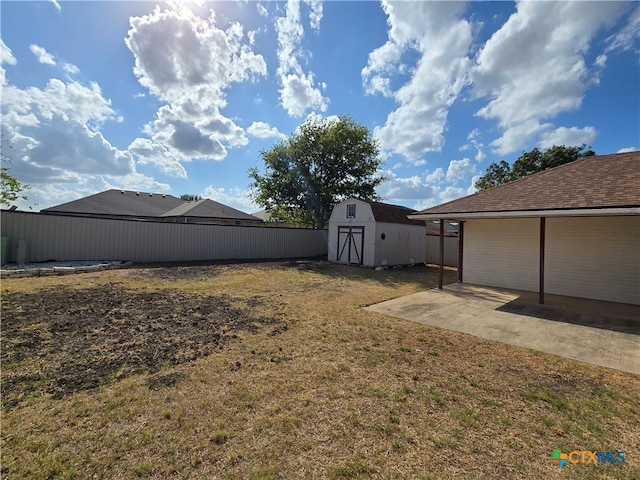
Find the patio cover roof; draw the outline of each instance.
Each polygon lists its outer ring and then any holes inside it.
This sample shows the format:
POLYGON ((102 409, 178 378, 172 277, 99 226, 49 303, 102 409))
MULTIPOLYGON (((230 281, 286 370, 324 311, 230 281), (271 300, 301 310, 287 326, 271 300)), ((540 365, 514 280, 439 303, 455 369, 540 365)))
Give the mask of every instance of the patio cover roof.
POLYGON ((588 157, 498 186, 412 214, 409 218, 421 220, 452 219, 530 217, 640 215, 640 152, 634 152, 588 157))

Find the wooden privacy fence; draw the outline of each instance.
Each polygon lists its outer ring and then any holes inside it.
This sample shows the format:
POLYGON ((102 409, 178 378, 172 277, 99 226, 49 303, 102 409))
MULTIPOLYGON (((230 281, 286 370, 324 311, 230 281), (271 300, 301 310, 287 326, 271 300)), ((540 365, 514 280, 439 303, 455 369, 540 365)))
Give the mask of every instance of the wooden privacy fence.
MULTIPOLYGON (((444 237, 444 266, 457 267, 458 265, 458 237, 444 237)), ((427 246, 426 263, 439 264, 440 262, 440 236, 427 235, 427 246)))
POLYGON ((6 211, 2 210, 0 220, 1 234, 7 254, 3 259, 9 262, 16 262, 18 257, 24 262, 87 260, 125 260, 137 262, 193 261, 236 259, 267 259, 313 257, 327 254, 327 231, 306 229, 171 223, 115 219, 105 219, 6 211))

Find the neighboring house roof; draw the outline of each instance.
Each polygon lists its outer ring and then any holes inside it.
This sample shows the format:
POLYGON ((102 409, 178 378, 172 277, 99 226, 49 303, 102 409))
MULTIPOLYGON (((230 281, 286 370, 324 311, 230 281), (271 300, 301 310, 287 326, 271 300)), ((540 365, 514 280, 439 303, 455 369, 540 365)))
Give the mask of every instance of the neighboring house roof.
POLYGON ((176 207, 185 201, 168 194, 156 194, 112 189, 73 201, 42 210, 43 213, 65 213, 134 216, 160 216, 165 212, 176 207))
POLYGON ((61 213, 104 216, 133 217, 157 217, 161 218, 174 217, 191 217, 225 219, 261 222, 261 219, 209 199, 194 201, 185 201, 169 194, 157 194, 113 189, 43 210, 42 213, 61 213))
POLYGON ((265 210, 261 210, 257 212, 254 212, 252 215, 264 221, 264 222, 268 222, 271 221, 271 214, 265 210))
POLYGON ((221 218, 262 222, 262 219, 209 199, 203 199, 194 201, 187 201, 160 215, 164 217, 181 216, 198 217, 221 218))
POLYGON ((640 152, 630 152, 617 154, 588 157, 541 172, 418 212, 412 216, 423 220, 437 218, 462 218, 474 216, 496 216, 500 213, 504 216, 524 216, 523 212, 553 211, 557 215, 570 214, 598 214, 598 210, 608 209, 619 214, 640 214, 640 152))
POLYGON ((271 214, 265 210, 261 210, 253 213, 251 215, 261 220, 268 226, 274 226, 286 228, 300 228, 300 227, 285 221, 278 220, 274 220, 271 214))
MULTIPOLYGON (((439 222, 431 221, 426 221, 426 229, 426 234, 440 236, 440 227, 439 222)), ((458 235, 458 225, 453 225, 452 223, 445 221, 444 223, 445 227, 444 232, 444 236, 457 237, 458 235)))

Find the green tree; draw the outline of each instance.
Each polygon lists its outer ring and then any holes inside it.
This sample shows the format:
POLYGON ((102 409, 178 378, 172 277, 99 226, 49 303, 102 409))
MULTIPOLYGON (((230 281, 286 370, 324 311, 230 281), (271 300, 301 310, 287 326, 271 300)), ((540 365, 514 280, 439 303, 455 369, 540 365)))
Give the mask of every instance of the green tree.
POLYGON ((377 141, 373 139, 367 127, 358 124, 349 117, 343 116, 338 121, 320 120, 308 120, 299 127, 299 132, 276 144, 269 150, 259 152, 265 164, 265 172, 262 176, 255 167, 250 169, 249 176, 253 179, 251 196, 256 203, 264 207, 274 220, 287 222, 295 225, 320 228, 325 228, 334 205, 351 196, 367 200, 376 200, 375 188, 386 179, 376 174, 382 162, 377 141))
POLYGON ((200 200, 203 198, 199 195, 195 194, 182 194, 181 196, 180 194, 180 199, 186 201, 195 201, 200 200))
POLYGON ((13 150, 12 146, 8 145, 6 141, 2 139, 0 150, 0 157, 1 161, 0 172, 0 205, 4 205, 8 206, 13 202, 20 199, 24 201, 28 199, 27 195, 22 192, 29 189, 29 185, 20 182, 10 174, 10 169, 6 165, 11 164, 11 159, 6 153, 7 149, 13 150))
POLYGON ((594 151, 584 145, 571 147, 563 146, 553 146, 545 150, 541 150, 537 147, 528 152, 524 152, 511 166, 503 160, 498 163, 492 163, 487 169, 486 173, 476 181, 475 186, 478 190, 483 190, 515 180, 536 173, 586 157, 595 155, 594 151))
POLYGON ((501 160, 499 163, 495 163, 490 164, 485 174, 476 181, 475 187, 482 190, 511 181, 513 180, 511 166, 505 160, 501 160))

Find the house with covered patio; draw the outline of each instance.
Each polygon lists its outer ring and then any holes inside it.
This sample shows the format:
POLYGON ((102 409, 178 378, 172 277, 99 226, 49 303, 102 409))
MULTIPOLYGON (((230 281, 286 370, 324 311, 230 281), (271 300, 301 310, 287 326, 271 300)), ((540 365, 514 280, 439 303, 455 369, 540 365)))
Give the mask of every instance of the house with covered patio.
MULTIPOLYGON (((445 221, 459 222, 458 281, 478 285, 538 292, 539 303, 544 303, 545 293, 613 302, 640 305, 640 151, 588 157, 412 214, 411 219, 440 222, 441 246, 443 242, 445 221)), ((439 288, 442 288, 442 263, 439 288)))

